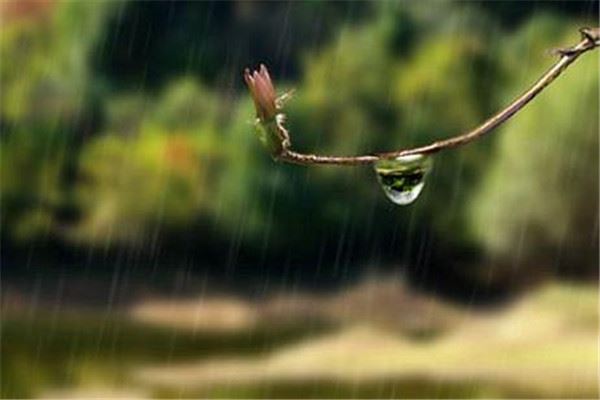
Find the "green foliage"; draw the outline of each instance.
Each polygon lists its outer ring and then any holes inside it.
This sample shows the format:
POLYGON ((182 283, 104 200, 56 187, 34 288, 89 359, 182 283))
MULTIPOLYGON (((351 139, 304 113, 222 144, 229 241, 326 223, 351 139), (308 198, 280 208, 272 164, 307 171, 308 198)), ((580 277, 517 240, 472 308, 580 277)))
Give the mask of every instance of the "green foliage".
MULTIPOLYGON (((464 132, 476 126, 499 106, 493 97, 500 72, 493 55, 488 52, 483 38, 475 31, 425 39, 410 57, 398 63, 394 88, 394 96, 402 114, 401 132, 392 145, 397 148, 424 144, 464 132)), ((461 245, 470 243, 470 238, 465 228, 465 207, 469 200, 472 188, 478 183, 489 153, 489 141, 484 141, 469 147, 436 155, 434 170, 430 178, 419 209, 444 242, 461 245)))
POLYGON ((153 105, 154 111, 152 118, 169 129, 174 129, 191 128, 201 130, 207 125, 213 125, 217 115, 219 100, 214 94, 210 92, 191 77, 183 77, 169 84, 159 100, 153 105))
POLYGON ((174 6, 168 23, 164 4, 59 2, 45 20, 19 19, 2 27, 0 50, 4 63, 0 75, 2 87, 2 225, 10 238, 26 243, 48 234, 64 244, 81 243, 91 246, 144 244, 179 240, 179 235, 211 235, 198 247, 211 250, 215 242, 230 242, 255 258, 284 253, 312 262, 322 253, 338 262, 345 245, 365 257, 371 254, 410 261, 413 254, 426 251, 438 260, 471 248, 494 255, 509 255, 515 246, 526 248, 532 257, 562 246, 564 254, 591 254, 581 226, 594 215, 596 198, 587 191, 597 188, 597 173, 588 168, 598 160, 593 136, 595 107, 592 57, 586 57, 504 129, 473 145, 437 155, 423 193, 414 206, 394 209, 379 189, 372 168, 307 168, 273 163, 252 133, 254 113, 248 94, 235 92, 242 83, 240 62, 253 62, 247 51, 267 62, 280 92, 293 85, 298 93, 286 108, 294 148, 307 152, 344 155, 389 150, 428 143, 471 129, 529 84, 550 62, 543 51, 573 40, 577 24, 541 12, 531 16, 531 22, 511 36, 499 30, 503 23, 477 5, 447 1, 433 7, 415 2, 340 4, 295 3, 289 7, 241 3, 221 8, 213 15, 206 4, 174 6), (312 38, 314 15, 322 17, 323 33, 312 38), (287 14, 294 33, 290 36, 277 18, 287 14), (425 238, 436 245, 423 250, 425 238), (346 10, 343 18, 333 11, 346 10))
POLYGON ((0 112, 2 123, 2 136, 0 143, 2 174, 1 190, 2 200, 2 225, 13 239, 30 241, 56 231, 55 215, 62 206, 66 198, 64 183, 67 170, 74 158, 76 137, 84 135, 95 111, 94 97, 90 95, 92 83, 89 73, 88 63, 90 54, 101 33, 106 17, 113 6, 107 3, 94 3, 89 5, 79 2, 62 2, 53 7, 40 19, 25 19, 3 24, 0 36, 0 57, 3 61, 0 76, 0 112))
POLYGON ((0 108, 3 118, 22 121, 34 121, 48 123, 66 122, 77 117, 86 104, 85 98, 90 82, 88 60, 100 36, 107 16, 114 5, 110 3, 100 2, 85 3, 66 1, 53 8, 51 13, 41 20, 25 20, 3 25, 0 37, 0 58, 11 61, 3 63, 0 76, 1 95, 0 108))
POLYGON ((115 242, 142 244, 155 240, 161 229, 170 230, 200 218, 215 206, 213 193, 219 179, 218 168, 226 154, 216 139, 215 122, 215 97, 193 79, 183 78, 173 83, 156 99, 133 96, 120 98, 107 107, 108 127, 116 131, 104 134, 87 144, 80 157, 79 172, 80 183, 76 186, 76 202, 82 217, 77 226, 67 233, 72 240, 96 244, 115 242))
POLYGON ((77 190, 78 203, 84 216, 71 234, 73 238, 92 243, 118 242, 141 243, 147 242, 163 228, 170 228, 188 223, 211 206, 214 181, 213 170, 219 154, 214 151, 213 144, 204 137, 195 137, 183 131, 165 131, 163 127, 147 128, 131 139, 111 134, 103 136, 87 146, 81 156, 80 172, 81 182, 77 190))
POLYGON ((293 137, 302 148, 309 139, 311 147, 318 146, 318 151, 342 154, 350 154, 362 151, 381 141, 381 137, 389 133, 389 129, 393 129, 393 112, 386 97, 391 71, 391 58, 388 51, 386 33, 380 23, 362 27, 342 30, 336 41, 318 53, 306 59, 304 84, 297 98, 291 105, 290 126, 301 133, 293 137))
POLYGON ((19 130, 8 135, 3 139, 0 148, 0 182, 2 225, 9 235, 20 241, 30 241, 51 232, 53 224, 53 215, 55 208, 61 204, 63 195, 60 189, 61 173, 65 159, 64 138, 57 132, 49 132, 34 129, 27 131, 19 130))
MULTIPOLYGON (((254 109, 241 77, 242 68, 266 62, 280 93, 292 87, 298 90, 286 109, 294 149, 322 154, 347 155, 397 149, 442 139, 473 128, 524 89, 554 61, 545 51, 572 42, 590 8, 564 3, 447 2, 425 2, 155 2, 51 1, 46 14, 4 21, 0 27, 0 201, 3 272, 31 275, 37 299, 70 299, 72 289, 61 286, 68 267, 88 263, 79 273, 94 281, 103 273, 111 278, 110 303, 120 304, 142 256, 157 264, 185 263, 176 287, 197 272, 235 271, 235 283, 257 277, 264 286, 310 279, 317 287, 331 279, 353 279, 369 266, 402 265, 415 271, 414 279, 445 284, 458 275, 478 284, 514 273, 528 278, 533 270, 557 269, 580 277, 598 273, 598 58, 588 53, 504 127, 484 139, 463 148, 436 154, 421 197, 409 207, 396 207, 382 194, 373 168, 303 167, 273 162, 253 133, 254 109), (59 260, 60 290, 47 296, 44 266, 59 260), (478 255, 518 268, 491 269, 478 255), (98 247, 106 249, 100 265, 89 262, 98 247)), ((283 332, 270 326, 230 336, 187 333, 97 318, 47 319, 28 313, 36 308, 17 295, 6 298, 16 303, 19 317, 1 324, 7 352, 2 354, 0 396, 40 396, 39 387, 91 383, 95 378, 123 385, 134 364, 266 350, 263 344, 285 342, 316 328, 312 323, 283 332)), ((589 328, 598 324, 591 293, 578 300, 571 289, 551 290, 538 299, 544 307, 527 307, 517 320, 524 323, 551 310, 565 315, 576 307, 581 313, 546 326, 589 328)), ((572 346, 581 339, 571 334, 555 353, 567 360, 590 359, 587 347, 572 346)), ((521 360, 543 360, 559 338, 551 335, 531 352, 519 352, 521 360)), ((146 281, 148 271, 140 268, 144 286, 171 279, 172 270, 164 268, 153 282, 146 281)), ((488 358, 492 340, 473 348, 488 358)), ((281 394, 298 393, 300 387, 282 385, 281 394)), ((506 348, 496 354, 505 371, 506 348)), ((411 382, 388 385, 389 394, 411 382)), ((264 389, 248 388, 239 393, 262 394, 264 389)), ((468 377, 463 389, 472 394, 472 378, 468 377)), ((464 279, 453 288, 466 295, 464 279)), ((380 383, 360 393, 379 393, 380 383)), ((448 342, 449 355, 462 346, 448 342)), ((417 382, 414 388, 435 387, 428 382, 417 382)), ((463 391, 462 382, 448 393, 463 391)), ((441 347, 433 342, 432 355, 441 347)))
MULTIPOLYGON (((585 56, 550 88, 523 111, 499 133, 499 142, 496 154, 477 194, 471 204, 472 226, 483 246, 498 257, 515 261, 532 259, 559 260, 561 269, 571 272, 593 273, 597 268, 597 234, 598 190, 598 81, 598 58, 585 56)), ((547 28, 552 21, 541 19, 518 33, 512 43, 517 43, 547 28)), ((515 51, 514 58, 522 58, 518 52, 530 51, 528 46, 514 47, 509 44, 506 51, 515 51)), ((543 67, 541 62, 528 73, 530 81, 543 67)), ((565 27, 564 43, 571 37, 572 27, 565 27)), ((521 79, 515 79, 514 87, 522 86, 521 79)), ((547 43, 556 43, 556 39, 549 37, 547 43)), ((554 28, 558 28, 559 24, 555 19, 554 28)))
POLYGON ((218 226, 223 233, 229 235, 239 235, 240 239, 249 245, 259 247, 263 238, 269 235, 269 230, 274 229, 284 231, 283 227, 273 224, 272 208, 275 195, 284 194, 289 188, 284 177, 288 169, 283 165, 283 170, 273 161, 252 132, 254 128, 254 107, 249 96, 241 101, 231 117, 230 122, 220 139, 225 151, 226 156, 219 168, 219 177, 213 203, 214 207, 214 213, 218 226))

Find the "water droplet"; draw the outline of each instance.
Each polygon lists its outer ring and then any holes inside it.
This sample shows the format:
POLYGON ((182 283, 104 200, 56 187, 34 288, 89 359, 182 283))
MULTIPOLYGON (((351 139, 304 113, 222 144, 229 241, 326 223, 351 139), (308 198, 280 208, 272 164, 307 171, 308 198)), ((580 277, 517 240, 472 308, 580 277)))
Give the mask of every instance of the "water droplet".
POLYGON ((374 166, 378 180, 382 187, 384 192, 389 199, 396 204, 401 205, 407 205, 413 203, 419 196, 424 186, 425 178, 432 166, 432 161, 431 157, 421 154, 416 154, 389 159, 384 159, 376 162, 374 166))

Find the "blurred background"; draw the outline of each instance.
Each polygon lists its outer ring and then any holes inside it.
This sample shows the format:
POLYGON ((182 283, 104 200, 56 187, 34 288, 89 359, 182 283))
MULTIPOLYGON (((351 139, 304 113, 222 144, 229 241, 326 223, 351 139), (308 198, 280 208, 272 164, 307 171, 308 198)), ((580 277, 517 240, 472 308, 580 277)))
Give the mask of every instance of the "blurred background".
POLYGON ((446 397, 597 397, 599 52, 584 55, 528 107, 486 139, 436 156, 422 196, 412 206, 398 207, 385 198, 370 167, 303 167, 272 162, 253 133, 254 108, 240 76, 244 67, 266 63, 279 89, 298 89, 287 109, 294 147, 307 152, 344 155, 391 150, 444 138, 472 128, 523 91, 555 61, 548 50, 578 42, 578 27, 598 25, 598 1, 590 1, 200 2, 5 0, 1 3, 0 56, 2 346, 0 388, 2 397, 289 397, 427 398, 446 397))

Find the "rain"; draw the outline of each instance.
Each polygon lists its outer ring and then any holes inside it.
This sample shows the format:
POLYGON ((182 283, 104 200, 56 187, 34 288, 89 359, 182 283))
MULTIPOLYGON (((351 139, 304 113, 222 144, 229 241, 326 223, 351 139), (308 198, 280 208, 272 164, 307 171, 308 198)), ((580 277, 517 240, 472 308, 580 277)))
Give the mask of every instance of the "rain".
POLYGON ((7 398, 598 398, 598 211, 599 63, 596 31, 600 18, 598 1, 273 1, 145 1, 5 0, 0 3, 0 317, 0 397, 7 398), (398 156, 398 151, 424 146, 471 131, 515 99, 581 42, 589 46, 532 101, 484 137, 433 153, 398 156))

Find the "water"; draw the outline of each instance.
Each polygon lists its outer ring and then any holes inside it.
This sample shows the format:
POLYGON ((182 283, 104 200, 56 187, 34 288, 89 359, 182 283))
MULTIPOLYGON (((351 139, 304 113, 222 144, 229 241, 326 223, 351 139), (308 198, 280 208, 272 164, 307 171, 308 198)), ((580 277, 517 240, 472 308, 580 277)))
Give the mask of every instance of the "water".
POLYGON ((414 202, 419 196, 424 186, 426 176, 431 169, 432 165, 432 160, 430 156, 419 154, 381 160, 375 163, 374 167, 379 182, 386 196, 394 203, 400 205, 408 205, 414 202))

